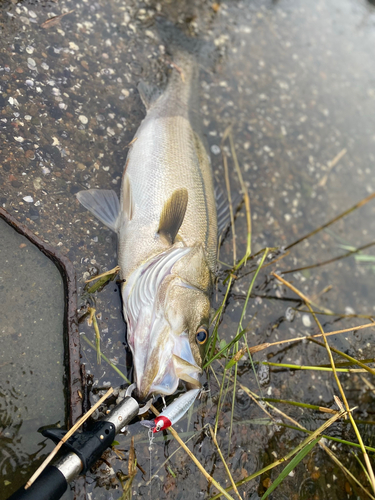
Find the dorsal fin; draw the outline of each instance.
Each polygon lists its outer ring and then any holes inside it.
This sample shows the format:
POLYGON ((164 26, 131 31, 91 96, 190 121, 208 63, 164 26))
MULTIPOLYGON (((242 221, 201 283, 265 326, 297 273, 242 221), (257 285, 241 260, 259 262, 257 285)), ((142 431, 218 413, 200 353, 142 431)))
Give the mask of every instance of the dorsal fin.
POLYGON ((172 246, 184 219, 188 202, 188 192, 186 188, 179 188, 173 192, 170 198, 165 203, 161 214, 158 231, 158 234, 163 238, 172 246))
POLYGON ((141 98, 144 105, 147 111, 151 107, 153 103, 155 103, 162 94, 162 90, 155 86, 149 84, 143 81, 140 81, 137 87, 141 98))
MULTIPOLYGON (((218 184, 215 188, 215 195, 217 214, 218 238, 223 235, 230 225, 231 223, 230 209, 228 199, 222 188, 218 184)), ((238 209, 243 200, 243 196, 241 193, 237 193, 232 200, 233 213, 235 213, 238 209)))

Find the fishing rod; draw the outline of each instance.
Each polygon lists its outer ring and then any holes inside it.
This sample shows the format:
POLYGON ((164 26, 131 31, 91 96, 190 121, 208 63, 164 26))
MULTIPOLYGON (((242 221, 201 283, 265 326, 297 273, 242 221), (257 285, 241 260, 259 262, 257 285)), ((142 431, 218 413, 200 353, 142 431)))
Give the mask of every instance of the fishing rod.
MULTIPOLYGON (((124 400, 119 404, 102 419, 96 422, 89 430, 72 435, 64 444, 65 455, 55 463, 48 466, 28 488, 22 487, 10 496, 8 500, 59 500, 67 489, 69 483, 80 475, 84 475, 102 455, 105 450, 110 447, 119 431, 138 415, 146 412, 152 404, 152 398, 141 410, 138 403, 131 395, 136 385, 132 384, 127 390, 124 400)), ((57 443, 61 441, 67 431, 59 429, 47 429, 42 431, 43 436, 50 438, 57 443)))

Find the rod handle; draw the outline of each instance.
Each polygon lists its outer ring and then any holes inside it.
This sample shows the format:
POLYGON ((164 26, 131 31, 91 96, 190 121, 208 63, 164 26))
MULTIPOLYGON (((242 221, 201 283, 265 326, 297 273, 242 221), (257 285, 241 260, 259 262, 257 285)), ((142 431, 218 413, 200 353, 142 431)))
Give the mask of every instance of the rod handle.
POLYGON ((67 489, 67 482, 65 477, 55 466, 51 465, 46 468, 30 487, 26 490, 23 486, 10 496, 8 500, 56 500, 60 499, 67 489))

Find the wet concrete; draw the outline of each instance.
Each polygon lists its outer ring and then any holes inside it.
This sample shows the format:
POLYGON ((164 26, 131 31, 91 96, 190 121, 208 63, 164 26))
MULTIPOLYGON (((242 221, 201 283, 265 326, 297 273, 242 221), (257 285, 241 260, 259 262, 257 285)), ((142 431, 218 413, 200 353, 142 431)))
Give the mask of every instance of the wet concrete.
POLYGON ((35 469, 45 455, 54 447, 35 431, 47 422, 54 422, 62 427, 65 423, 65 401, 63 329, 64 311, 63 283, 60 274, 52 262, 24 237, 14 231, 7 223, 0 219, 1 238, 0 243, 0 286, 2 298, 0 308, 0 414, 1 418, 0 461, 1 479, 0 498, 5 499, 21 484, 27 480, 28 474, 35 469))
MULTIPOLYGON (((139 79, 155 82, 164 78, 167 61, 152 20, 158 11, 178 23, 187 33, 203 35, 216 46, 219 56, 215 66, 202 70, 201 105, 203 126, 209 144, 215 176, 222 180, 221 136, 232 123, 237 153, 252 200, 252 249, 286 246, 374 191, 375 138, 375 73, 373 58, 375 10, 371 3, 360 0, 307 1, 179 2, 111 2, 3 3, 1 8, 0 91, 1 118, 0 203, 73 261, 81 288, 89 275, 115 266, 115 237, 78 205, 74 195, 79 189, 98 187, 119 190, 127 146, 145 113, 136 89, 139 79), (50 16, 68 13, 58 24, 40 27, 50 16)), ((319 262, 344 252, 343 245, 358 247, 374 240, 374 203, 369 203, 327 230, 295 247, 288 256, 259 276, 243 325, 253 318, 248 336, 249 346, 318 331, 307 314, 288 314, 294 296, 269 278, 269 270, 284 271, 319 262)), ((362 260, 352 257, 327 266, 284 276, 319 305, 339 314, 321 317, 326 331, 357 325, 366 320, 339 317, 341 313, 374 314, 373 294, 374 252, 370 247, 362 260)), ((234 410, 234 431, 229 452, 235 479, 240 479, 287 453, 303 437, 294 431, 248 423, 265 415, 238 390, 234 410)), ((354 487, 319 449, 308 457, 274 494, 274 498, 355 498, 354 487)), ((273 370, 262 378, 264 395, 330 406, 338 391, 330 374, 273 370)), ((103 352, 128 376, 131 365, 124 348, 125 339, 118 287, 114 282, 90 299, 99 313, 103 352)), ((164 466, 150 489, 161 498, 208 497, 207 484, 181 451, 168 462, 176 478, 164 466)), ((298 364, 328 363, 326 352, 317 345, 303 344, 260 352, 255 359, 298 364)), ((235 334, 251 276, 237 279, 218 334, 227 341, 235 334)), ((360 405, 355 417, 373 420, 373 395, 357 374, 341 376, 351 404, 360 405)), ((92 490, 93 498, 120 498, 121 494, 115 472, 128 466, 111 455, 102 475, 96 472, 88 481, 108 485, 92 490)), ((332 339, 332 344, 354 356, 372 357, 373 334, 363 330, 332 339)), ((208 437, 202 432, 194 441, 194 451, 204 465, 224 486, 228 484, 225 472, 208 437)), ((96 354, 84 343, 82 357, 97 386, 124 382, 107 364, 96 366, 96 354)), ((317 412, 282 406, 284 412, 314 429, 326 418, 317 412)), ((138 437, 136 452, 140 465, 149 471, 149 452, 146 434, 136 425, 128 431, 138 437)), ((227 453, 232 397, 227 397, 219 422, 219 443, 227 453)), ((247 497, 257 499, 278 473, 274 472, 244 485, 247 497)), ((153 473, 175 449, 175 444, 155 444, 151 455, 153 473)), ((189 430, 214 422, 216 405, 209 403, 194 417, 189 430)), ((259 393, 249 362, 244 358, 239 365, 239 382, 259 393)), ((245 213, 242 209, 236 223, 238 255, 244 254, 246 239, 245 213)), ((139 473, 133 485, 134 495, 146 496, 150 493, 139 473)), ((232 263, 230 236, 222 248, 221 261, 232 263)), ((356 467, 346 448, 335 448, 348 468, 356 467)), ((227 144, 233 193, 240 189, 227 144)), ((354 439, 347 423, 337 424, 335 434, 354 439)), ((79 329, 93 341, 94 333, 84 322, 79 329)), ((225 289, 220 282, 214 304, 220 303, 225 289)), ((214 398, 219 389, 213 376, 209 384, 214 398)), ((370 443, 372 426, 361 429, 370 443)), ((128 450, 128 437, 120 438, 121 448, 128 450)), ((83 313, 88 298, 82 294, 83 313)), ((186 420, 177 428, 186 431, 186 420)), ((355 472, 366 483, 361 469, 355 472)), ((221 376, 219 364, 214 369, 221 376)))

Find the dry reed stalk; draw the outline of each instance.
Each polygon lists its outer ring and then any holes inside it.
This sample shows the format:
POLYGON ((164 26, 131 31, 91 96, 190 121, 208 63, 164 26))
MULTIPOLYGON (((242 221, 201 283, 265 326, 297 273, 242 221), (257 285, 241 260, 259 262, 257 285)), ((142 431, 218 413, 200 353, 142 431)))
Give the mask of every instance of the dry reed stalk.
MULTIPOLYGON (((292 338, 270 343, 266 343, 260 344, 256 346, 249 347, 249 352, 252 354, 263 350, 269 347, 275 346, 287 343, 298 342, 304 340, 310 340, 314 339, 318 337, 322 337, 322 333, 311 336, 305 336, 292 338)), ((375 323, 368 323, 370 324, 361 325, 345 329, 335 331, 331 332, 325 333, 326 337, 342 333, 346 333, 352 331, 363 329, 371 327, 375 327, 375 323)), ((246 347, 240 349, 233 359, 236 363, 247 351, 246 347)))
POLYGON ((299 268, 291 269, 293 270, 283 271, 282 274, 287 274, 315 268, 323 266, 343 259, 360 252, 370 247, 375 245, 375 241, 366 244, 354 250, 352 250, 342 255, 317 263, 299 268))
MULTIPOLYGON (((343 471, 347 475, 356 482, 359 487, 373 500, 375 499, 361 483, 353 476, 337 458, 329 448, 320 440, 319 445, 330 457, 343 471)), ((302 425, 268 402, 265 402, 268 406, 281 415, 282 417, 291 422, 298 428, 302 430, 306 431, 306 428, 302 426, 302 425)), ((347 419, 347 414, 343 417, 347 419)))
MULTIPOLYGON (((277 460, 271 464, 254 473, 239 481, 236 484, 237 487, 242 485, 259 476, 265 472, 274 468, 288 460, 294 455, 322 434, 324 430, 331 426, 334 422, 343 416, 347 412, 338 412, 338 413, 325 422, 306 439, 285 456, 277 460)), ((212 500, 216 500, 221 497, 222 492, 209 499, 212 500)), ((233 488, 231 486, 225 489, 229 491, 233 488)))
MULTIPOLYGON (((193 461, 198 468, 205 477, 209 483, 214 485, 220 492, 223 495, 229 500, 234 500, 232 496, 230 496, 226 490, 206 471, 195 456, 186 445, 183 440, 179 436, 178 434, 171 425, 168 430, 193 461)), ((150 408, 156 416, 160 416, 158 411, 152 404, 150 408)))
POLYGON ((328 176, 332 170, 347 152, 347 148, 344 148, 335 156, 333 160, 329 161, 327 164, 328 171, 327 172, 320 180, 317 185, 317 186, 322 187, 324 187, 328 179, 328 176))
POLYGON ((231 483, 236 494, 240 500, 242 500, 242 498, 239 493, 232 476, 230 472, 229 468, 223 456, 219 446, 214 432, 213 431, 211 426, 209 426, 210 431, 212 439, 216 447, 221 459, 223 463, 231 483))
POLYGON ((237 174, 239 178, 241 186, 242 192, 244 196, 246 214, 247 228, 247 245, 246 252, 244 257, 237 266, 242 265, 242 263, 246 264, 247 261, 251 254, 251 236, 252 232, 251 217, 251 211, 250 198, 248 192, 247 187, 244 181, 237 157, 231 128, 228 134, 233 160, 237 174))
POLYGON ((105 400, 113 391, 112 386, 89 411, 78 420, 55 447, 44 461, 28 481, 25 486, 25 489, 28 489, 56 455, 57 453, 63 445, 75 432, 92 414, 105 400))
POLYGON ((96 280, 108 275, 117 273, 120 271, 120 267, 118 266, 116 266, 116 267, 110 270, 99 275, 97 275, 84 282, 87 283, 88 283, 96 280))
POLYGON ((337 216, 318 228, 312 231, 306 235, 300 238, 290 245, 286 247, 286 251, 293 247, 333 224, 353 211, 361 207, 370 201, 375 198, 375 192, 374 192, 353 206, 337 216))
POLYGON ((226 154, 223 151, 223 160, 226 186, 228 199, 230 214, 231 226, 232 230, 233 250, 233 266, 236 266, 237 256, 236 235, 235 230, 235 226, 233 208, 232 203, 230 183, 228 169, 228 163, 226 154))
POLYGON ((317 325, 320 330, 323 337, 325 346, 329 357, 335 380, 340 392, 343 401, 359 443, 361 446, 361 450, 364 456, 365 461, 371 484, 373 491, 375 491, 375 478, 372 466, 366 450, 361 436, 349 408, 348 402, 341 383, 338 377, 331 350, 324 331, 318 319, 313 311, 307 298, 296 288, 288 282, 276 274, 275 273, 271 273, 275 278, 281 282, 304 300, 311 313, 312 314, 317 325))

